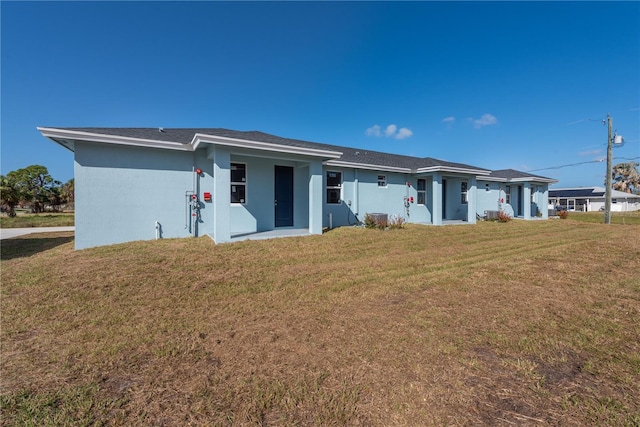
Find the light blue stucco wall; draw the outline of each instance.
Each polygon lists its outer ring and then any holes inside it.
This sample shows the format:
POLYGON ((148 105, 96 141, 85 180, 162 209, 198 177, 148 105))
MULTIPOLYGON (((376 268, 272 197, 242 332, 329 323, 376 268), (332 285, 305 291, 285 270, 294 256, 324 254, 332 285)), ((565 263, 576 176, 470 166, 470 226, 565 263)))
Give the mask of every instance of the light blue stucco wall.
MULTIPOLYGON (((162 237, 187 237, 191 235, 185 193, 193 188, 194 180, 193 167, 201 168, 204 174, 200 179, 201 187, 206 187, 211 178, 212 170, 211 162, 203 155, 175 151, 78 142, 75 146, 75 186, 76 232, 75 245, 77 249, 137 240, 155 239, 155 220, 161 224, 162 237)), ((198 225, 200 234, 210 232, 212 224, 206 221, 198 225)), ((211 204, 203 202, 202 217, 206 217, 211 208, 211 204)))
POLYGON ((246 204, 230 204, 230 228, 231 234, 256 232, 272 230, 275 228, 275 189, 274 172, 276 166, 285 166, 293 168, 294 180, 293 184, 294 194, 294 223, 293 228, 309 228, 309 163, 292 160, 263 158, 231 154, 231 163, 246 163, 246 204))
MULTIPOLYGON (((417 193, 415 189, 415 177, 410 188, 405 183, 412 180, 408 174, 383 172, 366 170, 325 166, 323 176, 323 202, 324 206, 323 225, 327 228, 330 224, 330 213, 333 227, 357 224, 358 220, 363 222, 367 213, 385 213, 390 217, 394 215, 407 219, 406 211, 404 205, 404 197, 408 195, 416 199, 417 193), (342 172, 341 204, 327 204, 326 189, 326 171, 342 172), (386 175, 387 187, 378 187, 378 175, 386 175)), ((415 206, 415 202, 410 208, 411 216, 415 206)), ((423 216, 427 216, 423 211, 423 216)))
MULTIPOLYGON (((366 213, 381 213, 400 217, 409 222, 440 225, 443 219, 475 222, 475 214, 484 215, 484 210, 499 210, 498 200, 505 197, 505 183, 477 181, 474 176, 430 174, 416 175, 360 169, 323 166, 320 159, 293 155, 285 158, 256 157, 247 152, 239 153, 221 146, 209 146, 195 152, 189 152, 82 142, 75 144, 76 212, 76 249, 137 240, 155 239, 155 222, 159 221, 163 238, 212 235, 217 242, 229 241, 232 234, 266 231, 275 229, 274 174, 276 165, 294 168, 294 228, 308 228, 310 233, 319 234, 330 222, 333 227, 351 225, 364 221, 366 213), (243 163, 247 164, 246 204, 230 204, 230 163, 243 163), (342 172, 341 204, 328 204, 326 198, 326 171, 342 172), (201 215, 196 227, 192 219, 187 197, 194 188, 200 199, 201 215), (418 205, 417 178, 426 179, 426 204, 418 205), (467 182, 467 203, 462 203, 461 184, 467 182), (442 217, 443 181, 446 181, 446 206, 442 217), (407 213, 404 202, 406 196, 415 198, 407 213), (378 186, 378 175, 386 175, 387 186, 378 186), (213 202, 204 202, 204 192, 212 192, 213 202), (193 168, 202 168, 202 176, 195 178, 193 168)), ((526 183, 510 183, 512 212, 521 210, 521 217, 528 219, 535 216, 538 209, 547 218, 548 184, 526 183)), ((503 209, 509 211, 511 206, 503 204, 503 209)))
POLYGON ((367 170, 331 167, 325 166, 325 181, 327 171, 342 172, 341 204, 326 204, 326 184, 324 188, 323 200, 324 204, 324 225, 329 227, 329 214, 331 214, 331 222, 334 227, 355 224, 357 219, 363 222, 367 213, 384 213, 390 217, 395 216, 403 218, 406 222, 433 224, 441 224, 442 219, 467 221, 475 224, 476 182, 475 177, 458 175, 441 176, 437 174, 419 176, 401 173, 382 172, 367 170), (417 178, 425 179, 426 203, 418 205, 417 178), (442 179, 446 180, 446 217, 441 218, 443 195, 442 179), (467 203, 462 203, 461 186, 462 181, 467 182, 467 203), (378 187, 378 175, 386 175, 387 187, 378 187), (405 197, 413 197, 414 202, 410 203, 408 213, 404 203, 405 197))
POLYGON ((477 198, 476 209, 477 214, 481 216, 485 216, 485 211, 495 211, 500 210, 501 206, 499 202, 500 199, 505 197, 504 189, 501 189, 502 183, 482 181, 479 180, 476 195, 477 198))
POLYGON ((513 217, 525 219, 529 219, 536 218, 539 209, 543 219, 548 218, 548 183, 512 182, 508 183, 502 182, 489 182, 479 180, 477 193, 477 213, 483 217, 485 210, 502 210, 513 217), (506 203, 506 194, 505 189, 510 186, 510 203, 506 203), (499 203, 498 200, 504 200, 504 203, 499 203))

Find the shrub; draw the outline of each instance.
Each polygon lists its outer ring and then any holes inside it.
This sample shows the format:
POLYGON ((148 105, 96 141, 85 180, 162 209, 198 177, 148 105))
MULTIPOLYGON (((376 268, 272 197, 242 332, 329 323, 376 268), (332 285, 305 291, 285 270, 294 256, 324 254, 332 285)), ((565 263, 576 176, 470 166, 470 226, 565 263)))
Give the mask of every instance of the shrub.
POLYGON ((369 214, 366 214, 364 221, 365 228, 374 229, 376 228, 381 230, 392 229, 400 229, 404 228, 405 221, 404 218, 393 215, 390 220, 383 220, 375 218, 369 214))
POLYGON ((366 214, 364 222, 366 228, 372 229, 373 228, 377 228, 376 220, 369 214, 366 214))
POLYGON ((404 218, 397 216, 393 216, 395 217, 392 217, 388 224, 388 228, 391 229, 400 229, 404 228, 405 221, 404 218))
POLYGON ((498 221, 501 222, 505 223, 510 221, 513 218, 503 211, 500 211, 498 214, 498 221))
POLYGON ((568 211, 566 210, 562 210, 558 212, 558 216, 562 219, 567 219, 569 215, 568 211))

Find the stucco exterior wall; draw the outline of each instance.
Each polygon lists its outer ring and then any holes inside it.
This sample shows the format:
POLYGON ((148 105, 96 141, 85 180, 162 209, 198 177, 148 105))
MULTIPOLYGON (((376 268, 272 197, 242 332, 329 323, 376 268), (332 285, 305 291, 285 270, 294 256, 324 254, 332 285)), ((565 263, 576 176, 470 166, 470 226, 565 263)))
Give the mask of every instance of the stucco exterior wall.
MULTIPOLYGON (((74 170, 75 175, 76 249, 139 240, 155 239, 155 221, 160 222, 162 237, 187 237, 191 235, 187 216, 185 191, 192 190, 194 183, 192 169, 199 167, 203 169, 204 175, 201 179, 201 186, 205 187, 211 178, 212 169, 211 162, 198 154, 156 149, 128 147, 90 143, 77 143, 75 147, 74 170)), ((210 231, 206 221, 200 225, 200 234, 210 231)), ((207 216, 210 204, 203 204, 203 218, 207 216)))
POLYGON ((246 163, 246 204, 231 203, 230 228, 232 234, 257 232, 275 229, 275 187, 274 174, 275 166, 285 166, 293 168, 294 178, 293 186, 294 190, 294 228, 309 228, 309 167, 307 163, 290 160, 263 158, 231 154, 231 163, 246 163))
MULTIPOLYGON (((377 213, 385 213, 390 217, 394 215, 413 222, 413 214, 416 204, 411 204, 410 211, 411 217, 407 218, 404 202, 404 197, 408 195, 417 199, 417 193, 415 189, 416 179, 406 174, 347 168, 341 168, 325 166, 323 180, 323 202, 324 206, 323 225, 327 228, 331 223, 332 227, 351 225, 355 224, 359 221, 364 221, 366 214, 377 213), (337 204, 327 203, 326 188, 326 175, 328 171, 342 172, 341 203, 337 204), (378 186, 378 175, 386 175, 387 186, 382 187, 378 186), (411 187, 406 186, 407 181, 412 181, 411 187)), ((426 217, 424 211, 422 217, 426 217)))

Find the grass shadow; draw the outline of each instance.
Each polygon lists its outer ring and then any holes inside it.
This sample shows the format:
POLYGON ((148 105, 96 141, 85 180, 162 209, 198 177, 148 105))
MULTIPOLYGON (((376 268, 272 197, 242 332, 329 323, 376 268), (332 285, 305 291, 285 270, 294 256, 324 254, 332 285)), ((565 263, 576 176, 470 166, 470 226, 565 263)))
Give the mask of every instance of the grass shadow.
POLYGON ((0 243, 0 259, 4 261, 22 257, 28 257, 38 253, 46 251, 70 242, 74 240, 74 232, 59 232, 57 233, 43 233, 24 236, 20 236, 15 238, 5 239, 0 243))

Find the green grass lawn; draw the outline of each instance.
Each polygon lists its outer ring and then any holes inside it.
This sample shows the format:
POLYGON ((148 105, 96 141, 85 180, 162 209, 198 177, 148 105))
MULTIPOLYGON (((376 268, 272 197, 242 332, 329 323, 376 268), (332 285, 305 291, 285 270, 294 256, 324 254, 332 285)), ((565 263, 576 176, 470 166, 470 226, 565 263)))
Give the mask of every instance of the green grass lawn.
POLYGON ((491 222, 462 226, 409 226, 393 232, 344 227, 316 236, 214 245, 209 237, 138 242, 74 251, 71 233, 53 233, 3 240, 1 248, 2 286, 0 290, 2 362, 0 381, 1 424, 5 425, 271 425, 278 426, 329 425, 414 426, 433 425, 638 426, 640 418, 640 226, 584 223, 570 215, 568 220, 491 222))
POLYGON ((39 227, 70 226, 74 226, 74 213, 42 213, 38 214, 24 213, 19 213, 14 217, 9 217, 4 214, 0 217, 0 228, 16 228, 39 227))

